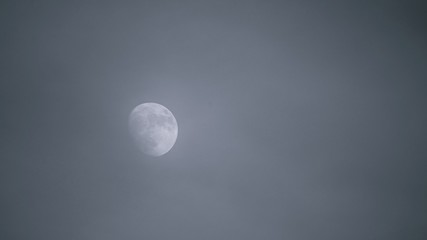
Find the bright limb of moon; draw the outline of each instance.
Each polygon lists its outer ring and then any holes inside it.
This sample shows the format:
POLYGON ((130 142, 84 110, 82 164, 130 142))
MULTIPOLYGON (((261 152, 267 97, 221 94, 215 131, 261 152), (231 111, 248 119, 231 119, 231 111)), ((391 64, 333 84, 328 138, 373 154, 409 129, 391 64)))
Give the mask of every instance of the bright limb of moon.
POLYGON ((172 112, 162 105, 155 103, 143 103, 134 108, 129 117, 129 127, 130 133, 137 145, 143 153, 153 156, 160 156, 170 151, 176 141, 178 133, 178 127, 177 122, 172 112))

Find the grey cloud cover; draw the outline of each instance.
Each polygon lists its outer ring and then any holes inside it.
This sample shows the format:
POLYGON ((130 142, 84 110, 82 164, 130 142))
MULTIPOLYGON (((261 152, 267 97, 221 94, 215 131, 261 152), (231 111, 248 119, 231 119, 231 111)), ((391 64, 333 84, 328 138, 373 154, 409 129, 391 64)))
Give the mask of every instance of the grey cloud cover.
POLYGON ((0 218, 0 239, 123 239, 205 239, 278 239, 282 240, 328 239, 426 239, 427 235, 427 147, 427 114, 426 110, 427 48, 425 5, 418 1, 1 1, 1 69, 0 218), (127 118, 132 108, 143 102, 158 102, 172 111, 179 123, 179 137, 173 149, 160 159, 144 156, 133 146, 127 131, 127 118))

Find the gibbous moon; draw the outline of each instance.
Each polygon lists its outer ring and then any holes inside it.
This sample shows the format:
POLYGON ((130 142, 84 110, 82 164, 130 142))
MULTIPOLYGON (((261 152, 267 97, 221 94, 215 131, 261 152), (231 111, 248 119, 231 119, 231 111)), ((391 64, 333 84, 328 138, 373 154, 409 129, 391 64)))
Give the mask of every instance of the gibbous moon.
POLYGON ((176 141, 178 133, 178 127, 177 122, 172 112, 162 105, 155 103, 143 103, 134 108, 129 117, 129 128, 131 135, 142 152, 148 155, 155 156, 160 156, 170 151, 170 150, 174 145, 176 141))

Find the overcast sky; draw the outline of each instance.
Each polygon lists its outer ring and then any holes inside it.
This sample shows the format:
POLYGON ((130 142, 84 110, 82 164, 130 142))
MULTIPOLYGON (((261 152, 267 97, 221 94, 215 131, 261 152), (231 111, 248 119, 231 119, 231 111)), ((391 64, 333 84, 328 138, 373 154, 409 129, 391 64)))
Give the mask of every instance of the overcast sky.
POLYGON ((427 30, 426 5, 419 1, 201 1, 2 1, 0 8, 0 56, 1 61, 0 82, 0 239, 101 240, 300 240, 427 239, 427 30), (157 102, 171 110, 178 121, 179 135, 174 148, 164 156, 157 158, 145 156, 133 146, 127 130, 128 115, 133 108, 143 102, 157 102))

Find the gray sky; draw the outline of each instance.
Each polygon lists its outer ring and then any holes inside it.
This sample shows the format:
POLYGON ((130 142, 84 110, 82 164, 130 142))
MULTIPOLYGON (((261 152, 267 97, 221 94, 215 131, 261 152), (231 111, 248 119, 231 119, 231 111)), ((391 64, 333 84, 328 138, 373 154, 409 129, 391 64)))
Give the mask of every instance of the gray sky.
POLYGON ((420 1, 152 1, 2 1, 0 9, 1 41, 0 101, 1 111, 0 168, 0 239, 156 240, 160 239, 195 240, 241 240, 420 239, 427 239, 427 125, 427 39, 425 5, 420 1), (179 134, 176 146, 161 158, 145 157, 133 146, 127 131, 127 118, 132 108, 143 102, 158 102, 173 111, 179 125, 179 134))

